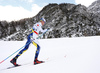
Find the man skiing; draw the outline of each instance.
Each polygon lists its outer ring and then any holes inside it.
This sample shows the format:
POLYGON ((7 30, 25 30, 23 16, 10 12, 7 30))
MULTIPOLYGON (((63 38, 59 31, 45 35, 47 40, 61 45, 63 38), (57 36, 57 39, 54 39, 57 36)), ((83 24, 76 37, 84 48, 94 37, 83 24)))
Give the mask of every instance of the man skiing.
POLYGON ((39 31, 44 32, 45 32, 50 28, 43 30, 42 27, 46 22, 47 21, 43 18, 42 18, 39 20, 41 21, 35 24, 34 25, 32 28, 31 33, 28 35, 26 44, 24 48, 10 61, 14 66, 20 66, 16 63, 18 58, 18 57, 22 55, 28 48, 31 42, 34 46, 36 46, 37 49, 36 50, 34 62, 34 65, 41 63, 45 62, 44 61, 40 61, 39 62, 38 57, 40 50, 40 46, 37 38, 39 33, 39 31))

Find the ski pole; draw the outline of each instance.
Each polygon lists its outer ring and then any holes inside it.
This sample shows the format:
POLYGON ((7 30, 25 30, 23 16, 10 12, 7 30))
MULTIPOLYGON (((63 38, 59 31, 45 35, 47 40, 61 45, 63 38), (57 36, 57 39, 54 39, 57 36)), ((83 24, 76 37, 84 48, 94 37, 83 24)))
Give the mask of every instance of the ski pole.
MULTIPOLYGON (((31 43, 31 41, 25 45, 13 53, 2 61, 1 60, 0 65, 2 63, 13 55, 23 48, 30 43, 31 43)), ((46 31, 37 38, 38 39, 45 34, 49 29, 47 29, 47 31, 46 31)))
POLYGON ((49 29, 46 30, 46 31, 37 38, 38 39, 46 33, 49 29))
POLYGON ((28 43, 16 51, 6 58, 2 61, 1 60, 0 64, 9 58, 20 50, 30 43, 31 42, 28 43))

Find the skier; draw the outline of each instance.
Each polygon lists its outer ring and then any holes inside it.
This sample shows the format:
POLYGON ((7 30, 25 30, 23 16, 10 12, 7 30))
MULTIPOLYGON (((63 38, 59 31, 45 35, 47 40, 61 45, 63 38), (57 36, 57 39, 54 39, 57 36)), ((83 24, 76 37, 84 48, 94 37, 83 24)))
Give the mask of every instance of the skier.
POLYGON ((32 28, 31 33, 28 35, 26 45, 24 48, 24 49, 21 50, 10 62, 15 66, 21 66, 16 63, 16 62, 19 56, 21 56, 28 48, 31 42, 32 44, 33 42, 34 47, 35 45, 37 49, 36 50, 34 62, 34 65, 41 63, 45 62, 44 61, 40 61, 38 60, 38 56, 40 51, 40 47, 37 37, 39 33, 39 31, 44 32, 48 30, 50 28, 43 30, 42 27, 46 22, 47 21, 43 18, 42 18, 39 20, 41 21, 35 24, 34 25, 32 28), (27 46, 27 44, 28 44, 28 45, 27 46))

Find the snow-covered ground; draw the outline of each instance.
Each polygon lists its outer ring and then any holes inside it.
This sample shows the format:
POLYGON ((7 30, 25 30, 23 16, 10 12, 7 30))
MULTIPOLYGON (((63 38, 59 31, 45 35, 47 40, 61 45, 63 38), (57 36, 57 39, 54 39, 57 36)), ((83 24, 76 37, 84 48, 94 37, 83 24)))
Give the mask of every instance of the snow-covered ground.
MULTIPOLYGON (((72 38, 68 38, 50 39, 45 39, 39 40, 41 47, 40 55, 39 56, 39 60, 45 60, 46 62, 46 63, 35 65, 33 65, 34 58, 36 49, 33 45, 30 45, 30 47, 24 54, 20 56, 17 62, 17 63, 22 65, 22 66, 10 69, 6 69, 7 67, 14 66, 9 62, 17 53, 1 64, 0 65, 0 73, 32 73, 100 73, 100 37, 98 36, 94 36, 96 37, 88 37, 72 38)), ((18 49, 22 47, 25 43, 27 41, 12 41, 8 42, 4 41, 0 41, 0 61, 1 61, 10 55, 18 49)))

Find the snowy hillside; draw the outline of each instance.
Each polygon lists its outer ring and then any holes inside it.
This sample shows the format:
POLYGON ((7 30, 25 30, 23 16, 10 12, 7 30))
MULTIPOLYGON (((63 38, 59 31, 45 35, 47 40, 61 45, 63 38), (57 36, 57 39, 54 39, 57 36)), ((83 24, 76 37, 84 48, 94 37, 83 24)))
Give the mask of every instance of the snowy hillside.
MULTIPOLYGON (((12 66, 14 66, 9 62, 14 56, 11 57, 7 60, 1 64, 0 65, 0 73, 32 73, 100 73, 100 37, 98 36, 94 37, 90 37, 72 38, 65 38, 49 39, 45 39, 39 40, 41 47, 41 51, 39 57, 40 60, 44 60, 47 62, 42 64, 37 65, 33 65, 33 62, 36 48, 32 45, 30 45, 30 48, 20 57, 19 58, 17 63, 23 65, 23 66, 18 67, 10 69, 5 69, 12 66)), ((10 42, 4 41, 0 41, 0 61, 1 61, 10 55, 25 44, 26 41, 8 41, 10 42)))

